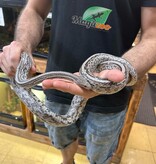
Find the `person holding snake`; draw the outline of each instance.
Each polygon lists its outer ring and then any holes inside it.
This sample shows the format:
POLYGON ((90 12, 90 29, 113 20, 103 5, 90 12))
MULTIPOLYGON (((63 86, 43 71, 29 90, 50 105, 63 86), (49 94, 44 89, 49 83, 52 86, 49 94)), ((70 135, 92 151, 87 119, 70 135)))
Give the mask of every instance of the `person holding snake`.
MULTIPOLYGON (((48 109, 47 120, 50 112, 54 113, 59 117, 55 125, 52 121, 47 121, 44 114, 43 118, 53 145, 60 150, 62 154, 63 164, 73 164, 78 145, 78 136, 81 131, 86 139, 87 156, 90 164, 105 164, 109 163, 118 143, 118 139, 124 122, 127 106, 132 90, 129 84, 133 85, 137 79, 143 76, 156 62, 156 0, 123 0, 117 1, 99 0, 95 1, 81 0, 28 0, 19 17, 16 28, 14 41, 3 47, 3 52, 0 53, 0 67, 13 81, 13 86, 15 73, 20 71, 18 66, 20 61, 22 61, 22 54, 28 54, 28 63, 31 63, 30 73, 32 74, 36 72, 35 64, 31 55, 42 38, 45 20, 50 10, 52 10, 52 18, 51 39, 49 45, 49 52, 46 71, 47 73, 56 71, 56 76, 51 78, 43 79, 42 84, 46 97, 46 111, 48 109), (73 95, 76 95, 87 100, 82 112, 75 121, 66 125, 66 121, 60 125, 59 118, 66 119, 62 116, 68 112, 73 95), (141 28, 141 35, 140 42, 134 47, 131 46, 137 34, 141 28), (70 80, 74 78, 79 79, 85 79, 85 84, 88 82, 87 86, 76 81, 70 80), (68 74, 67 77, 71 76, 72 78, 66 78, 58 75, 62 71, 68 74), (99 83, 100 79, 103 83, 99 88, 99 84, 94 81, 96 78, 99 83), (120 84, 124 84, 118 91, 117 87, 120 84), (106 84, 107 86, 104 93, 101 88, 105 88, 106 84), (84 74, 88 77, 82 78, 84 74), (91 68, 96 65, 96 69, 91 68), (88 80, 91 76, 92 81, 88 80)), ((20 87, 24 84, 15 78, 20 87)), ((29 79, 25 84, 30 84, 29 79)), ((15 82, 15 90, 17 90, 15 82)), ((36 78, 31 81, 34 82, 36 78)))

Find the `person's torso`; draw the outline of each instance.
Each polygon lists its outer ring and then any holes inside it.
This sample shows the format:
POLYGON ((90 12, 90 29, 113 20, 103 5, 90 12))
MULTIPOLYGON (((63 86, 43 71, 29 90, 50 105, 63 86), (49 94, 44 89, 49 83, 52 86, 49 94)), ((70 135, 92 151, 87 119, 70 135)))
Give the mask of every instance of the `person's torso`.
MULTIPOLYGON (((51 35, 50 50, 47 67, 47 71, 65 71, 73 73, 78 71, 83 62, 90 56, 96 53, 108 53, 117 56, 121 57, 131 46, 139 30, 140 26, 140 16, 141 4, 140 0, 97 0, 84 0, 62 0, 53 0, 52 9, 52 24, 51 35)), ((104 112, 114 112, 114 110, 120 111, 118 110, 125 107, 129 97, 129 90, 126 88, 121 91, 115 94, 111 95, 101 95, 94 98, 88 101, 88 106, 90 110, 101 112, 104 110, 104 112)), ((72 95, 61 92, 54 90, 45 91, 48 99, 64 103, 70 103, 72 95)))

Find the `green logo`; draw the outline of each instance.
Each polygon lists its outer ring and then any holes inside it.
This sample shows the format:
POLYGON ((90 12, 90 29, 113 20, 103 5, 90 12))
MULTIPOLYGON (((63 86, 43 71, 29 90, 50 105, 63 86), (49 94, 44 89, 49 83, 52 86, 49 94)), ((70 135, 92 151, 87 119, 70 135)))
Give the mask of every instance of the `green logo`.
POLYGON ((112 10, 106 8, 94 6, 95 7, 91 7, 86 10, 82 17, 82 19, 87 21, 91 22, 95 21, 96 23, 105 24, 108 18, 108 17, 110 14, 112 10))
POLYGON ((112 28, 111 27, 108 23, 107 25, 106 22, 109 16, 112 11, 112 10, 102 7, 96 6, 94 6, 89 8, 84 12, 83 16, 78 16, 76 15, 72 16, 72 22, 73 24, 77 24, 83 26, 85 26, 87 28, 94 28, 102 30, 106 30, 107 31, 112 28))

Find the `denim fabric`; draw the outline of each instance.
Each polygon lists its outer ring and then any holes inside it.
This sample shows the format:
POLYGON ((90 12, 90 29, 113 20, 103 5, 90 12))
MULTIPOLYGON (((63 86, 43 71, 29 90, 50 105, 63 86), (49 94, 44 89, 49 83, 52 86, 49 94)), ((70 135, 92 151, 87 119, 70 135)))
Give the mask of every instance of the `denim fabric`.
MULTIPOLYGON (((118 139, 122 128, 123 126, 126 110, 123 111, 118 113, 105 114, 95 113, 85 111, 81 116, 80 118, 76 123, 66 127, 54 127, 45 123, 46 128, 47 127, 49 134, 50 139, 52 140, 52 144, 57 148, 59 149, 63 149, 77 139, 78 136, 80 131, 84 134, 86 142, 87 154, 88 159, 90 162, 90 164, 107 164, 112 156, 115 150, 118 143, 118 139)), ((60 114, 64 114, 68 111, 69 107, 69 105, 61 104, 54 102, 46 101, 46 103, 47 107, 51 109, 52 111, 60 114)))

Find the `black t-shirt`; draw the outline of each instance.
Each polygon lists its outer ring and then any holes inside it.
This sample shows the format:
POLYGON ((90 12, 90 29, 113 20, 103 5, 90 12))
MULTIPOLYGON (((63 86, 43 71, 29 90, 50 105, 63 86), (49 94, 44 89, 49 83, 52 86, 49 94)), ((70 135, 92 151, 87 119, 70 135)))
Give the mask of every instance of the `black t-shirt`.
MULTIPOLYGON (((141 6, 156 6, 156 0, 98 0, 78 0, 80 1, 72 0, 53 0, 52 9, 52 26, 51 33, 50 52, 48 58, 47 68, 46 71, 65 71, 73 73, 78 71, 83 62, 90 56, 96 53, 108 53, 117 56, 121 57, 131 46, 140 28, 141 16, 141 6)), ((96 97, 89 100, 87 104, 86 109, 94 112, 107 113, 118 112, 124 109, 126 106, 130 95, 131 89, 126 87, 119 92, 111 95, 101 95, 96 97)), ((48 100, 63 103, 70 104, 73 95, 72 95, 55 90, 46 90, 45 93, 48 100)))

